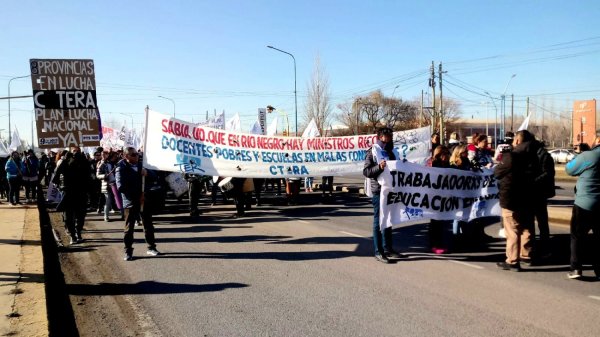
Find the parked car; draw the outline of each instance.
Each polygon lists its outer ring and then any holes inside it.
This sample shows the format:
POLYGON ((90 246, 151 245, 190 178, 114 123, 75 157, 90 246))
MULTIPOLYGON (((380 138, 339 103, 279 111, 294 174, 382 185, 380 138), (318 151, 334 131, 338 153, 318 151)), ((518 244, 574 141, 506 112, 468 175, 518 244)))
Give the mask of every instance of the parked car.
POLYGON ((573 150, 569 149, 556 149, 549 151, 549 152, 555 163, 566 163, 571 160, 576 156, 576 154, 573 150))

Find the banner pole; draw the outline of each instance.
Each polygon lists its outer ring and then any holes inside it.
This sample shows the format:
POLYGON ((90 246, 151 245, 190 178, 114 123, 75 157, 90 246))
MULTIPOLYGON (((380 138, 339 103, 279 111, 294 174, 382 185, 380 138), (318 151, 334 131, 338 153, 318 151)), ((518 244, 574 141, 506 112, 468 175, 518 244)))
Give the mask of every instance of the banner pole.
MULTIPOLYGON (((146 166, 147 160, 146 149, 148 125, 149 106, 147 105, 145 109, 145 120, 144 131, 143 152, 143 156, 142 169, 146 166)), ((142 179, 142 196, 144 196, 145 186, 145 177, 143 174, 142 179)), ((144 208, 144 204, 143 202, 140 206, 140 212, 143 212, 144 208)))

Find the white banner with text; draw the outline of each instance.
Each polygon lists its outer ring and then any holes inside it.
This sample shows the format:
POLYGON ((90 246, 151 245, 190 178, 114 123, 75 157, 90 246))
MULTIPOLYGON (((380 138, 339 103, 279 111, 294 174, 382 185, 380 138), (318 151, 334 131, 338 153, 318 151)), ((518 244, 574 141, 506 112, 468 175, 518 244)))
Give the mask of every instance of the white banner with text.
POLYGON ((381 186, 380 203, 380 228, 386 228, 403 222, 424 219, 449 220, 457 219, 467 221, 486 216, 500 216, 499 194, 497 182, 494 177, 493 170, 485 169, 481 172, 466 171, 450 168, 436 168, 400 161, 388 161, 385 171, 378 176, 378 181, 381 186))
MULTIPOLYGON (((146 119, 146 143, 144 149, 144 166, 151 169, 216 176, 257 178, 361 175, 367 150, 376 140, 376 134, 341 137, 323 137, 309 138, 268 136, 238 133, 204 127, 197 124, 187 122, 149 110, 146 119)), ((424 163, 429 155, 430 132, 428 127, 394 133, 394 143, 403 159, 413 162, 424 163)))

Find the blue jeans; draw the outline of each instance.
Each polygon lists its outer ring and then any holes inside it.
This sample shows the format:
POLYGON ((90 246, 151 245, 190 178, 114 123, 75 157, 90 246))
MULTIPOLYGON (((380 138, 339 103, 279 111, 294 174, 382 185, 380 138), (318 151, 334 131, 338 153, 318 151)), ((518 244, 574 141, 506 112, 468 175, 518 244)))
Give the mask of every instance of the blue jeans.
POLYGON ((374 211, 373 232, 373 236, 374 250, 375 254, 382 254, 386 252, 392 251, 392 227, 383 229, 383 236, 380 227, 380 218, 379 214, 380 210, 380 193, 374 193, 372 198, 372 202, 374 211))

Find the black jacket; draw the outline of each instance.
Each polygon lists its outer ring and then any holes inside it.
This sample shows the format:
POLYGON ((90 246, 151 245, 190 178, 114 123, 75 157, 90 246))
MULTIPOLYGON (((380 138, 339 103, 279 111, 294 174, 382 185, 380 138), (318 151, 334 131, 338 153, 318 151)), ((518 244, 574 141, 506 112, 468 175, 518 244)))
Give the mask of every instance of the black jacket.
POLYGON ((494 175, 499 181, 500 204, 502 208, 508 209, 514 211, 522 211, 531 210, 531 199, 534 193, 540 193, 535 190, 535 177, 541 174, 540 164, 537 155, 538 145, 536 141, 520 143, 514 148, 512 152, 505 153, 502 158, 502 162, 495 167, 494 175))
POLYGON ((547 199, 551 198, 555 196, 555 170, 554 161, 551 156, 541 144, 540 145, 537 151, 537 155, 540 165, 540 170, 539 174, 535 178, 535 191, 538 196, 543 199, 547 199))
POLYGON ((134 205, 140 205, 140 200, 142 193, 142 163, 138 161, 137 167, 137 171, 127 160, 123 159, 118 162, 116 172, 116 183, 118 190, 122 196, 124 208, 130 208, 134 205))

